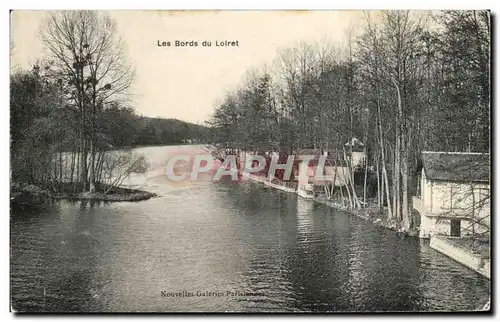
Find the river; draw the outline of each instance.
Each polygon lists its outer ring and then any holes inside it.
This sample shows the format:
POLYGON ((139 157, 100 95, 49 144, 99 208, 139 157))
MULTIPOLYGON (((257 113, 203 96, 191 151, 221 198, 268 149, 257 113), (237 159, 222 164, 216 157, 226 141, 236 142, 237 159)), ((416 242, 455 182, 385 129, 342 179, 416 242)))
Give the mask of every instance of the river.
POLYGON ((213 182, 206 180, 174 184, 155 172, 165 164, 167 156, 193 149, 189 147, 148 147, 135 150, 147 156, 151 171, 147 175, 131 177, 126 183, 157 193, 160 197, 141 202, 97 203, 60 201, 36 207, 13 207, 11 211, 11 301, 13 310, 33 312, 63 311, 68 312, 211 312, 215 311, 264 312, 356 311, 451 311, 476 309, 488 295, 489 280, 431 249, 427 242, 412 238, 400 239, 394 233, 339 211, 299 198, 295 195, 266 188, 253 183, 213 182))

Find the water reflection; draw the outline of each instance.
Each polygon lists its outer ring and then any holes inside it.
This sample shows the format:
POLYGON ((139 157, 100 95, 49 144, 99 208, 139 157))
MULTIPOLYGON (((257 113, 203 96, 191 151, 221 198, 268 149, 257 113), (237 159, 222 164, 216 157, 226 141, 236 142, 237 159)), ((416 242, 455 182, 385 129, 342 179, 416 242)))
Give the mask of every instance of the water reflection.
POLYGON ((314 224, 314 220, 312 214, 314 202, 298 197, 297 200, 297 226, 298 236, 301 241, 308 242, 309 235, 313 232, 314 224))
MULTIPOLYGON (((489 281, 433 250, 424 242, 413 238, 400 239, 392 232, 384 230, 357 218, 284 192, 268 189, 252 183, 210 182, 191 183, 188 187, 163 184, 161 180, 146 189, 159 194, 159 198, 137 203, 113 203, 57 202, 36 207, 12 208, 11 225, 11 289, 13 308, 24 311, 242 311, 250 312, 275 311, 335 311, 474 310, 488 294, 489 281), (244 296, 165 298, 159 296, 161 291, 215 291, 248 293, 244 296)), ((146 177, 132 179, 131 184, 145 183, 146 177)), ((163 152, 157 149, 152 154, 162 159, 163 152)))

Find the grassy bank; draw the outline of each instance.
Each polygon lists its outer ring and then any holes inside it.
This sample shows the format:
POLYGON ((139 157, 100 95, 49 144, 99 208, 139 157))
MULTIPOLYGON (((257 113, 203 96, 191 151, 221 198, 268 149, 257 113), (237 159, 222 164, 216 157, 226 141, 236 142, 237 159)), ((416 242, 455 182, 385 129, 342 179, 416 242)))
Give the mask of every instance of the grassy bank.
MULTIPOLYGON (((367 205, 363 208, 351 208, 342 203, 327 199, 323 194, 312 199, 316 202, 342 211, 351 215, 354 215, 364 220, 369 221, 376 225, 397 232, 402 223, 401 223, 396 220, 387 220, 388 216, 387 208, 380 210, 377 204, 374 202, 367 201, 367 205)), ((291 187, 297 188, 297 182, 283 182, 275 178, 272 183, 277 185, 281 185, 286 188, 291 187)), ((419 234, 418 230, 414 229, 409 229, 405 235, 408 236, 418 236, 419 234)), ((258 176, 254 176, 249 179, 256 182, 261 182, 262 177, 258 176)), ((278 189, 274 187, 270 186, 271 188, 278 189)))
MULTIPOLYGON (((367 202, 366 207, 362 208, 353 208, 344 206, 341 204, 331 200, 327 200, 325 197, 316 197, 314 201, 342 211, 355 216, 364 220, 369 221, 376 225, 396 232, 399 228, 401 223, 396 220, 387 220, 388 216, 387 209, 380 210, 378 205, 367 202)), ((411 229, 406 232, 406 235, 411 236, 418 236, 418 230, 414 229, 411 229)))
POLYGON ((92 193, 88 192, 81 192, 84 186, 80 183, 73 184, 69 183, 59 184, 55 186, 44 184, 35 185, 31 184, 11 183, 10 192, 10 201, 16 203, 42 203, 49 199, 93 200, 106 201, 112 202, 115 201, 137 201, 146 200, 156 196, 156 194, 141 190, 135 189, 131 189, 120 187, 111 187, 107 185, 101 184, 96 185, 96 191, 92 193))

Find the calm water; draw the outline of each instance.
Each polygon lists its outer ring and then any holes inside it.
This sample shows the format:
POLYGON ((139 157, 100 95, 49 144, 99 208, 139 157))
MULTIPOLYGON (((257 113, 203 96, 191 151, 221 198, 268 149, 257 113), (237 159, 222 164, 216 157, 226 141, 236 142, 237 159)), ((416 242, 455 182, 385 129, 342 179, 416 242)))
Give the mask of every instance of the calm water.
POLYGON ((286 193, 268 189, 254 184, 201 182, 172 184, 156 171, 164 165, 167 154, 181 153, 183 148, 139 148, 148 158, 152 171, 146 176, 135 177, 125 183, 141 186, 161 197, 135 203, 98 204, 61 202, 34 208, 13 208, 11 219, 11 292, 13 309, 20 311, 243 311, 248 312, 343 311, 474 310, 488 295, 489 281, 431 249, 426 242, 411 238, 400 239, 392 232, 381 229, 359 219, 286 193), (161 296, 162 290, 166 295, 184 291, 184 297, 161 296), (208 292, 220 292, 221 296, 202 296, 208 292))

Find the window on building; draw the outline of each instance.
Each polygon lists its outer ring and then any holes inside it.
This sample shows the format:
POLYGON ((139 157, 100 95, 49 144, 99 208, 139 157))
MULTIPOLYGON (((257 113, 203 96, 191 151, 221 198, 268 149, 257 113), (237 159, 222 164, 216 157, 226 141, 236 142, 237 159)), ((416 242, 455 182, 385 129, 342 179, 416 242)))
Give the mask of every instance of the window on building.
POLYGON ((450 224, 450 236, 455 237, 460 237, 461 235, 461 220, 459 219, 451 219, 450 224))

